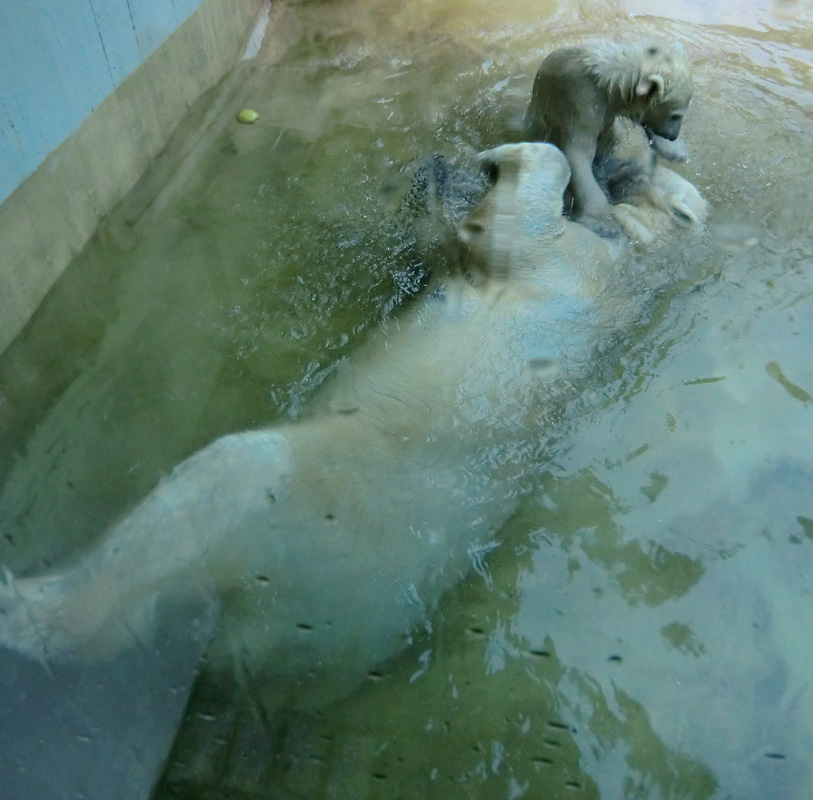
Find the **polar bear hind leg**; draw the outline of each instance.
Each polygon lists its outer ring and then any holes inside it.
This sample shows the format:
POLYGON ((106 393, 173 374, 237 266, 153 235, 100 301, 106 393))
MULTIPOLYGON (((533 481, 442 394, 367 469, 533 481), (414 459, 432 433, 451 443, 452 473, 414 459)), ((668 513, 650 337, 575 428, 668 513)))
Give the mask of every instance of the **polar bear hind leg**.
MULTIPOLYGON (((271 528, 275 493, 281 493, 287 466, 287 438, 281 433, 262 431, 224 436, 179 465, 97 545, 70 567, 40 576, 15 578, 6 570, 0 589, 0 643, 33 659, 108 658, 132 644, 149 640, 156 618, 157 606, 166 602, 205 604, 213 602, 214 590, 224 589, 244 565, 246 541, 256 545, 256 529, 271 528)), ((271 536, 261 543, 267 547, 271 536)))

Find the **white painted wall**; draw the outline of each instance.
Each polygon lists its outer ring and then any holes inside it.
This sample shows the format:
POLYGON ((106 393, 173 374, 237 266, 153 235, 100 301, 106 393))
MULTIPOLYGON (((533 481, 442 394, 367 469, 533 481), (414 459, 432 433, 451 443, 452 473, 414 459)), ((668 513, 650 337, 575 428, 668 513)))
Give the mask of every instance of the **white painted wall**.
POLYGON ((243 54, 252 30, 268 5, 264 0, 0 0, 0 354, 14 340, 73 257, 82 249, 102 218, 128 193, 164 148, 189 109, 230 72, 243 54))
POLYGON ((201 5, 203 0, 0 0, 0 203, 39 166, 41 162, 73 132, 93 110, 201 5))

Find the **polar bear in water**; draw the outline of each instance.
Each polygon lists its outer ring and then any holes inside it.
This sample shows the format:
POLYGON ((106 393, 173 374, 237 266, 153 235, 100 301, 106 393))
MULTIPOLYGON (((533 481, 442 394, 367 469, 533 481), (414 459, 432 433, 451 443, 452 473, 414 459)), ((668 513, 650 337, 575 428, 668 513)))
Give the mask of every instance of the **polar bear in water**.
MULTIPOLYGON (((198 604, 216 603, 220 616, 208 663, 263 677, 286 705, 317 706, 399 650, 444 591, 466 575, 476 551, 492 541, 517 506, 522 472, 540 455, 546 422, 563 397, 575 391, 596 346, 632 322, 612 287, 621 281, 620 259, 629 243, 606 240, 562 216, 563 194, 571 176, 566 158, 551 144, 504 145, 482 155, 496 177, 496 185, 460 227, 465 267, 372 340, 322 394, 321 406, 304 421, 222 437, 179 465, 94 548, 73 565, 46 575, 7 580, 0 588, 0 644, 40 660, 110 658, 135 643, 146 644, 160 615, 198 604)), ((660 172, 660 202, 641 201, 636 219, 653 230, 669 222, 673 211, 699 219, 706 204, 692 186, 671 171, 660 172)))

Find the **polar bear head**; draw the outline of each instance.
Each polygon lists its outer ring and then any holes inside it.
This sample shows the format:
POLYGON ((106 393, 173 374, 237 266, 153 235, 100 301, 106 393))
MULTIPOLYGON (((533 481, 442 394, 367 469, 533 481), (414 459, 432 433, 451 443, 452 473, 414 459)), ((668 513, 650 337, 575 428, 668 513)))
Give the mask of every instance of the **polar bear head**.
POLYGON ((532 245, 560 234, 563 227, 563 195, 570 179, 570 169, 567 159, 556 147, 545 143, 520 143, 502 145, 479 154, 480 162, 493 184, 492 190, 458 228, 458 237, 464 253, 464 271, 476 282, 488 278, 507 278, 536 248, 532 245))
POLYGON ((481 153, 480 158, 494 185, 490 192, 459 226, 457 232, 462 252, 462 270, 475 286, 489 280, 549 275, 552 271, 576 276, 618 258, 617 245, 602 239, 584 226, 568 221, 563 215, 564 193, 572 174, 567 159, 559 149, 547 143, 524 142, 503 145, 481 153))

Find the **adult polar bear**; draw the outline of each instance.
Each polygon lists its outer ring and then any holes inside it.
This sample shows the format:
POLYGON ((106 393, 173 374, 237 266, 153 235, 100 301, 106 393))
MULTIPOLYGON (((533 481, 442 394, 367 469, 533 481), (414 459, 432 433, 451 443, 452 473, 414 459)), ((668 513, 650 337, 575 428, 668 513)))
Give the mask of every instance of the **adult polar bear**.
MULTIPOLYGON (((137 642, 146 643, 160 614, 201 603, 216 602, 221 615, 209 663, 264 677, 278 692, 273 701, 302 707, 318 705, 354 683, 397 650, 443 592, 469 571, 473 551, 491 541, 518 504, 515 477, 534 457, 548 410, 590 359, 595 344, 626 324, 624 307, 607 299, 618 280, 623 243, 607 241, 562 216, 563 193, 571 176, 566 158, 550 144, 502 145, 483 156, 497 174, 495 186, 460 228, 469 275, 457 274, 369 344, 324 394, 321 409, 305 420, 272 428, 222 437, 182 463, 76 564, 43 576, 11 579, 0 589, 0 643, 35 659, 108 658, 137 642)), ((639 223, 656 229, 670 219, 671 211, 701 217, 705 204, 690 183, 663 169, 657 204, 650 198, 635 212, 639 223)))

